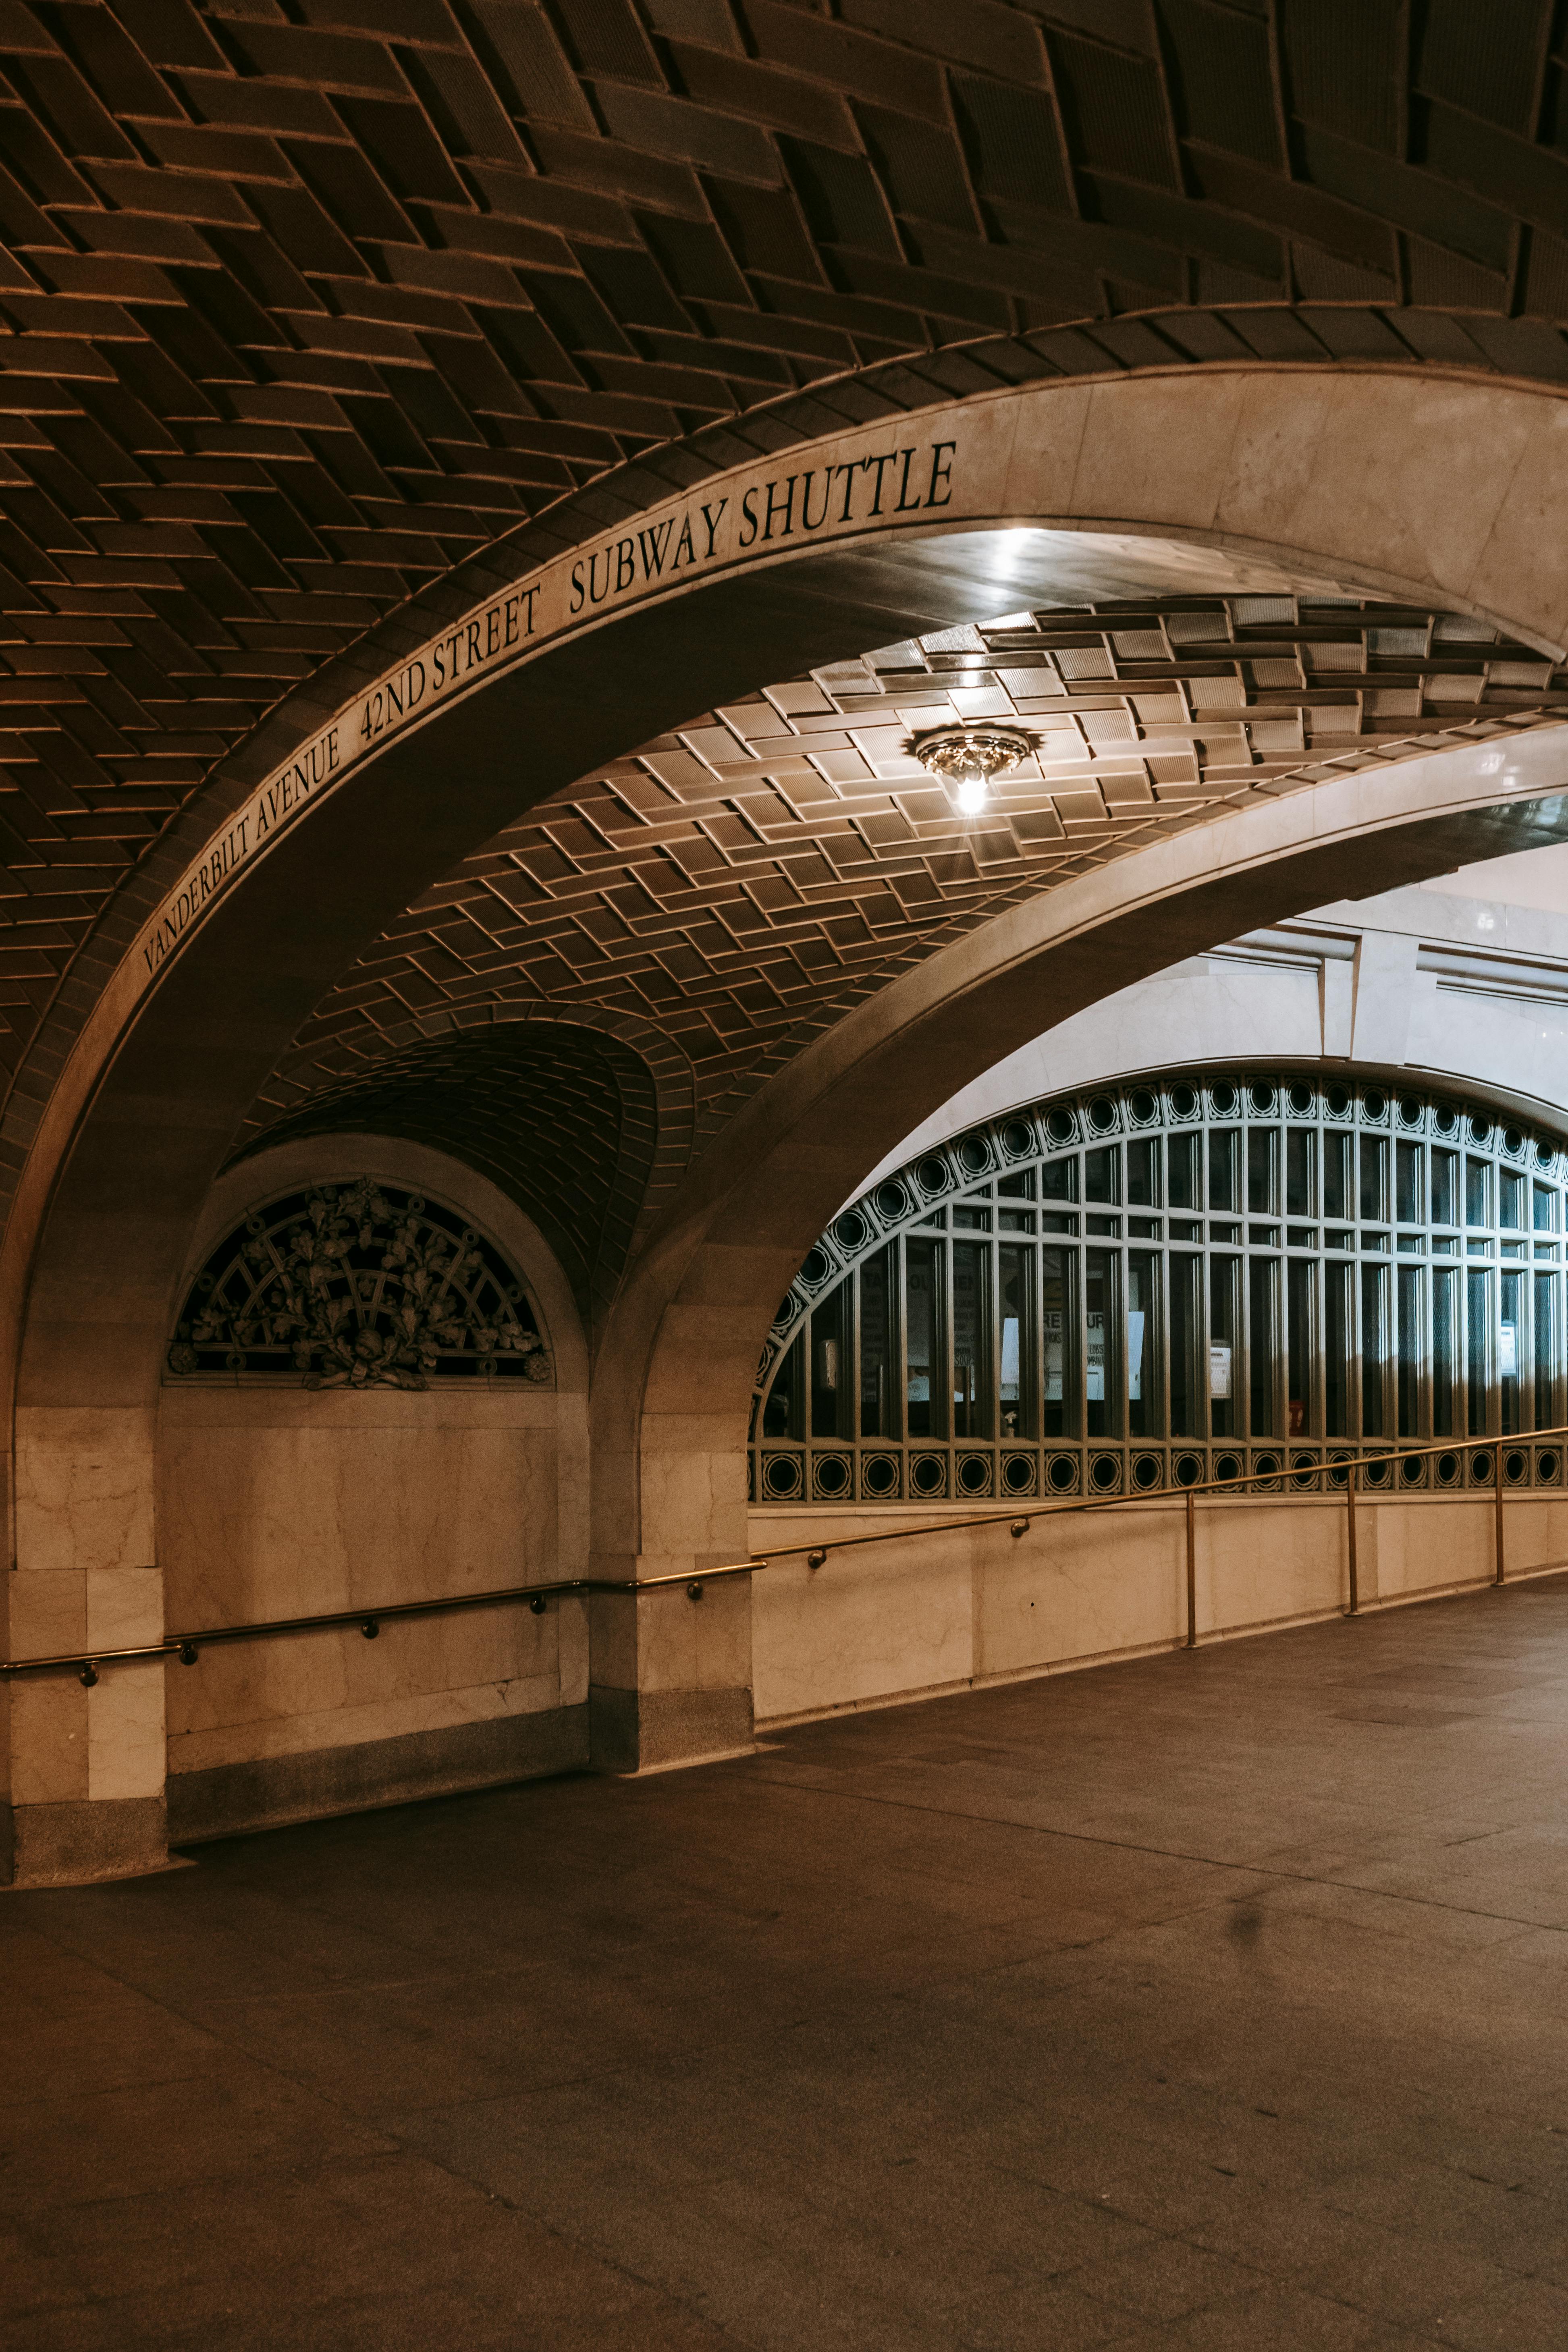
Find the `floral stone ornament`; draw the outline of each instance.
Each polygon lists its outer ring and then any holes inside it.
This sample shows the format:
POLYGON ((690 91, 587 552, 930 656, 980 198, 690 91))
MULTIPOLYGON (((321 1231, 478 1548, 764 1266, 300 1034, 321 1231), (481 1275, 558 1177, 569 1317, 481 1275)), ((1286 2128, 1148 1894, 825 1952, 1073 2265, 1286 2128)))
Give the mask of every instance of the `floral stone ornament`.
POLYGON ((425 1389, 432 1378, 519 1378, 548 1384, 553 1373, 522 1284, 499 1251, 444 1207, 410 1192, 363 1178, 341 1185, 322 1184, 258 1209, 213 1254, 191 1289, 167 1356, 172 1374, 295 1375, 307 1389, 425 1389))

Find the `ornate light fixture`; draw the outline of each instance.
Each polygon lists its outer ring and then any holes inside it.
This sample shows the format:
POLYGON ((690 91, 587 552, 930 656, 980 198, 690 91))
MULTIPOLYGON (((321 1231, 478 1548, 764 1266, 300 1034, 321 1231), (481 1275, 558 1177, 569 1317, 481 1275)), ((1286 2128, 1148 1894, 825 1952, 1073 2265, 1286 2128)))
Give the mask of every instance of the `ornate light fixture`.
POLYGON ((982 724, 956 726, 940 730, 912 740, 909 749, 923 766, 950 787, 960 813, 969 816, 979 813, 985 805, 993 779, 1015 768, 1035 750, 1033 739, 1021 730, 982 724))

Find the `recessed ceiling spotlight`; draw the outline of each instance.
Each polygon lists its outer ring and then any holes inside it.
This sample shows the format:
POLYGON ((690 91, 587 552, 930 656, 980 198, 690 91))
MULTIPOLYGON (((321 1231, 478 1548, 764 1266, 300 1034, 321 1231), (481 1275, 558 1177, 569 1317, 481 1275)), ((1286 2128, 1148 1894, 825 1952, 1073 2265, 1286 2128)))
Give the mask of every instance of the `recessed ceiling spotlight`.
POLYGON ((978 814, 986 805, 993 779, 1015 768, 1036 749, 1033 739, 1021 730, 982 724, 951 726, 912 740, 908 748, 920 763, 944 782, 961 814, 978 814))

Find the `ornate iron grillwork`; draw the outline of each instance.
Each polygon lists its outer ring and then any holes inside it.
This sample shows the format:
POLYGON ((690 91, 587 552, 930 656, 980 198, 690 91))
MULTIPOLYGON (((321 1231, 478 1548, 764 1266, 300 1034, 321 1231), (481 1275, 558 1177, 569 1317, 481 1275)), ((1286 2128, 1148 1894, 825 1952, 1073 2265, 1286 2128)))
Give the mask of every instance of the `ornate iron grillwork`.
POLYGON ((432 1378, 518 1378, 542 1384, 552 1381, 552 1368, 521 1280, 494 1246, 446 1207, 413 1192, 363 1178, 298 1192, 254 1210, 209 1257, 184 1303, 166 1362, 172 1374, 279 1375, 300 1379, 305 1388, 423 1390, 432 1378))
POLYGON ((1152 1074, 1018 1106, 927 1149, 843 1208, 805 1256, 763 1346, 753 1412, 752 1494, 762 1504, 831 1498, 921 1504, 990 1495, 1103 1495, 1245 1475, 1285 1493, 1342 1486, 1352 1446, 1453 1440, 1453 1452, 1362 1473, 1363 1485, 1488 1485, 1500 1444, 1506 1484, 1561 1483, 1563 1451, 1533 1441, 1568 1418, 1568 1147, 1500 1105, 1390 1087, 1376 1075, 1264 1067, 1152 1074))

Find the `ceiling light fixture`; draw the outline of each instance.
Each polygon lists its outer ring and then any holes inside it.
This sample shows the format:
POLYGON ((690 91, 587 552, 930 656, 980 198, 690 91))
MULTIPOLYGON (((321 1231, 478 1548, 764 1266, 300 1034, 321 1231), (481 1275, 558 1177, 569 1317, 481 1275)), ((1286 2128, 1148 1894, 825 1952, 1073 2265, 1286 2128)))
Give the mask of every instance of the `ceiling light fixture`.
POLYGON ((950 727, 912 740, 909 749, 924 768, 944 782, 962 814, 975 815, 985 807, 993 780, 1015 768, 1035 750, 1033 740, 1020 730, 982 724, 950 727))

